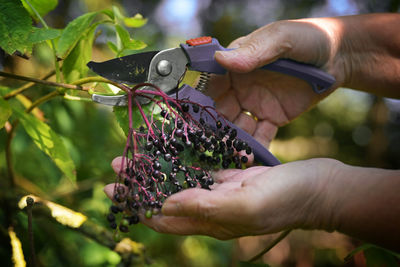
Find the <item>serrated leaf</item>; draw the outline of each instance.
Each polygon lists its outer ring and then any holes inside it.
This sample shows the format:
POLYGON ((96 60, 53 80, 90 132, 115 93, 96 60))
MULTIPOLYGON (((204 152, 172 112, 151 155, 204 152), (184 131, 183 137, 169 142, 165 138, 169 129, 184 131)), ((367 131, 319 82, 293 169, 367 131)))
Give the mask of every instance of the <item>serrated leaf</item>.
POLYGON ((62 70, 64 77, 65 81, 69 83, 86 76, 88 71, 87 62, 91 61, 92 51, 92 47, 94 39, 94 35, 95 27, 92 28, 87 34, 83 35, 81 39, 64 60, 62 70))
POLYGON ((143 26, 147 23, 147 19, 142 17, 142 15, 138 13, 134 16, 129 18, 125 18, 123 19, 124 23, 127 27, 136 28, 142 27, 143 26))
POLYGON ((2 98, 0 98, 0 129, 2 129, 10 116, 11 116, 12 112, 11 108, 8 102, 2 98))
POLYGON ((25 51, 31 51, 32 47, 32 43, 27 42, 32 26, 32 21, 28 13, 25 9, 20 1, 12 0, 0 0, 0 47, 4 49, 8 54, 12 54, 17 50, 23 53, 25 51))
POLYGON ((25 130, 40 150, 47 154, 64 174, 67 178, 74 182, 76 181, 76 172, 74 163, 71 158, 61 138, 45 123, 36 118, 32 115, 18 109, 14 108, 14 112, 18 117, 25 130))
MULTIPOLYGON (((58 0, 29 0, 29 2, 33 7, 42 17, 46 15, 46 14, 54 9, 58 4, 58 0)), ((39 20, 38 19, 35 13, 31 8, 26 2, 26 0, 21 0, 22 3, 26 10, 28 11, 31 16, 35 18, 35 20, 39 20)))
POLYGON ((33 44, 42 42, 47 40, 51 40, 56 38, 60 36, 62 32, 61 30, 49 28, 50 29, 42 28, 37 28, 33 27, 28 38, 28 42, 32 43, 33 44))
POLYGON ((111 50, 115 53, 117 54, 118 53, 118 49, 117 47, 113 42, 109 41, 108 40, 107 45, 110 49, 111 50))
POLYGON ((96 16, 97 12, 92 12, 83 15, 77 18, 70 22, 64 30, 58 42, 57 52, 57 56, 61 58, 65 58, 75 46, 81 38, 88 30, 90 25, 96 16))
MULTIPOLYGON (((128 107, 114 106, 113 109, 115 115, 118 123, 121 128, 124 132, 126 136, 128 136, 129 130, 129 120, 128 107)), ((138 128, 145 123, 142 116, 138 108, 134 107, 132 108, 133 128, 137 129, 138 128)), ((146 106, 142 106, 142 108, 145 114, 149 114, 151 109, 151 105, 144 105, 146 106)))

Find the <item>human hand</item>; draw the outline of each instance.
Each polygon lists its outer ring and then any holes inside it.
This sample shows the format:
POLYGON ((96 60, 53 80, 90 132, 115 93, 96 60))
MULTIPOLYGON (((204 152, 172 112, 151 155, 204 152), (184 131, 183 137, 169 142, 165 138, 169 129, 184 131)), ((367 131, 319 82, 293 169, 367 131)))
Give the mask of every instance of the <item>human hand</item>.
POLYGON ((216 60, 230 72, 224 76, 215 76, 210 82, 207 92, 216 102, 217 109, 228 119, 255 137, 258 141, 267 146, 276 134, 278 127, 286 124, 307 110, 328 95, 331 91, 320 95, 316 94, 308 83, 297 78, 276 72, 256 69, 279 58, 289 58, 301 62, 312 64, 334 75, 337 81, 332 90, 342 83, 344 74, 337 70, 342 70, 340 57, 334 53, 336 52, 334 36, 329 33, 329 29, 333 28, 334 19, 305 19, 301 20, 276 22, 265 26, 244 37, 235 40, 229 47, 237 49, 231 51, 219 52, 215 54, 216 60), (250 112, 257 117, 258 121, 243 112, 244 110, 250 112))
MULTIPOLYGON (((314 159, 312 160, 294 162, 273 167, 254 167, 243 170, 231 169, 217 172, 214 176, 216 182, 211 191, 198 188, 188 189, 173 195, 167 199, 162 209, 162 215, 156 215, 149 219, 140 214, 140 222, 160 232, 185 235, 192 234, 199 234, 211 236, 220 239, 227 239, 242 236, 277 232, 284 229, 301 228, 319 228, 326 224, 324 218, 331 218, 331 214, 326 213, 333 210, 327 206, 334 205, 334 201, 330 202, 323 197, 330 178, 329 174, 333 172, 337 165, 337 161, 325 159, 314 159)), ((111 199, 114 185, 108 185, 104 190, 111 199)), ((120 165, 120 160, 113 160, 113 167, 115 171, 119 171, 120 165)))

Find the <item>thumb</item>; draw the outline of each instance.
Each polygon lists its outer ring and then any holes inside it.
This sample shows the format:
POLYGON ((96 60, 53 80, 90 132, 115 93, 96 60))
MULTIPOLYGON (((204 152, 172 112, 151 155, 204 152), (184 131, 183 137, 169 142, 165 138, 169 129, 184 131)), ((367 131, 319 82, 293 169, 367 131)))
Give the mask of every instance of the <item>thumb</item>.
POLYGON ((250 72, 267 64, 277 59, 283 55, 289 50, 291 49, 291 45, 285 39, 283 34, 278 33, 268 28, 262 30, 256 31, 245 37, 234 41, 232 47, 237 47, 232 50, 224 51, 217 51, 215 54, 216 61, 229 71, 241 73, 250 72))

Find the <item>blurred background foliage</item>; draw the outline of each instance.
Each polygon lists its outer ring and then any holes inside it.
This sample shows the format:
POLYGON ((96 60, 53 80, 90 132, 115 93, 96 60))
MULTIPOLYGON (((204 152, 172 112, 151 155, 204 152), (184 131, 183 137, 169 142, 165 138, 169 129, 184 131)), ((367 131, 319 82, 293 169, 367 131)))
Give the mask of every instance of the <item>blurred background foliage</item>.
MULTIPOLYGON (((348 15, 375 12, 399 12, 399 0, 316 0, 254 0, 248 1, 232 0, 60 0, 57 7, 45 17, 46 23, 55 28, 64 28, 69 21, 84 13, 117 6, 129 16, 139 13, 149 20, 147 25, 138 29, 130 29, 133 37, 148 44, 146 50, 162 49, 175 46, 187 39, 203 35, 210 35, 219 39, 222 45, 227 45, 233 40, 275 20, 309 17, 348 15)), ((81 212, 99 224, 107 226, 105 218, 110 202, 102 191, 104 185, 113 181, 115 176, 110 166, 111 160, 122 153, 125 137, 117 125, 110 108, 87 102, 68 101, 57 99, 40 106, 46 120, 54 130, 62 136, 77 168, 77 188, 73 188, 47 156, 37 149, 26 133, 20 127, 12 144, 18 186, 24 190, 81 212)), ((390 168, 400 168, 400 105, 398 100, 380 98, 369 94, 343 88, 338 90, 311 110, 280 130, 276 139, 271 145, 271 150, 283 162, 316 157, 331 157, 353 165, 390 168)), ((141 225, 132 228, 128 236, 133 240, 144 243, 152 266, 239 266, 238 261, 251 257, 264 247, 271 238, 270 236, 244 238, 239 241, 219 241, 211 238, 194 236, 184 237, 159 234, 141 225)), ((350 261, 344 262, 344 257, 361 243, 337 233, 295 231, 262 259, 272 266, 361 266, 365 259, 357 254, 350 261)), ((75 232, 67 230, 62 226, 48 220, 34 217, 35 243, 39 261, 45 266, 114 266, 120 261, 118 254, 75 232)), ((47 73, 52 65, 52 54, 46 45, 40 45, 35 48, 31 60, 13 56, 6 58, 5 71, 32 77, 40 77, 47 73)), ((114 57, 105 43, 116 38, 106 26, 101 26, 102 34, 97 38, 92 58, 96 62, 114 57)), ((0 193, 4 194, 3 178, 7 175, 5 157, 6 130, 0 130, 0 193)), ((9 239, 1 232, 0 258, 3 266, 11 266, 9 239)), ((22 213, 18 218, 20 227, 16 231, 21 240, 24 251, 29 251, 26 232, 26 215, 22 213)), ((26 93, 27 98, 34 99, 48 89, 37 85, 26 93)), ((12 81, 12 88, 20 86, 22 82, 12 81)), ((1 211, 0 220, 5 221, 4 215, 1 211)))

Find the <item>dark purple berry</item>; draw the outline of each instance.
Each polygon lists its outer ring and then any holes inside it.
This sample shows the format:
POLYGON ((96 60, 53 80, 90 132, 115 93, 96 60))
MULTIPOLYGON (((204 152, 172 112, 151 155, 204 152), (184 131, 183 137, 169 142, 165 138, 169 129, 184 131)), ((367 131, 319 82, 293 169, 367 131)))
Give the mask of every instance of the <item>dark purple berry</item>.
POLYGON ((248 162, 248 158, 246 156, 242 156, 241 158, 241 162, 246 163, 248 162))
POLYGON ((175 135, 178 137, 182 137, 183 135, 183 130, 182 129, 178 129, 175 131, 175 135))
POLYGON ((247 147, 246 150, 245 150, 247 155, 249 155, 253 152, 252 151, 251 147, 247 147))
POLYGON ((221 121, 217 121, 216 124, 216 126, 219 130, 222 126, 222 125, 221 121))
POLYGON ((114 221, 110 223, 110 228, 115 229, 117 228, 117 225, 115 221, 114 221))
POLYGON ((135 224, 139 223, 139 217, 137 215, 133 215, 133 216, 128 217, 129 225, 135 224))
POLYGON ((171 154, 168 153, 164 155, 164 160, 168 162, 171 161, 171 157, 172 159, 171 154))
POLYGON ((182 109, 184 112, 188 112, 189 110, 189 105, 185 103, 181 105, 182 109))
POLYGON ((107 216, 107 220, 110 222, 114 222, 115 221, 115 217, 113 213, 109 213, 107 216))
POLYGON ((192 108, 194 113, 198 113, 199 111, 199 106, 197 105, 192 105, 192 108))
POLYGON ((129 232, 129 228, 127 226, 123 225, 119 225, 119 229, 120 231, 125 233, 129 232))

